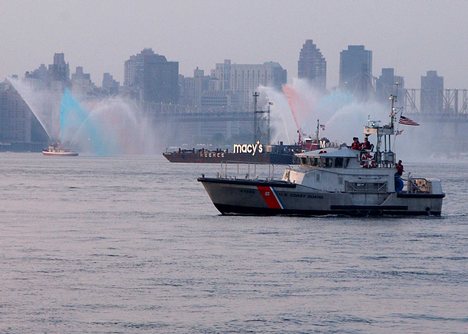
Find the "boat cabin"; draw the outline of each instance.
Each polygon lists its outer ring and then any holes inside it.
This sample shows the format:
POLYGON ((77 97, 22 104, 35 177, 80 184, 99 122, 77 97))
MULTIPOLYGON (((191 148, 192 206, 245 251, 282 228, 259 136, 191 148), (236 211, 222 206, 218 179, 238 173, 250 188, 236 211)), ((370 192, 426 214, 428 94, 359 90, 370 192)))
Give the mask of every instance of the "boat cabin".
POLYGON ((349 149, 345 146, 338 148, 330 148, 324 149, 301 153, 296 155, 299 160, 301 166, 306 167, 331 168, 361 168, 360 157, 359 151, 349 149))

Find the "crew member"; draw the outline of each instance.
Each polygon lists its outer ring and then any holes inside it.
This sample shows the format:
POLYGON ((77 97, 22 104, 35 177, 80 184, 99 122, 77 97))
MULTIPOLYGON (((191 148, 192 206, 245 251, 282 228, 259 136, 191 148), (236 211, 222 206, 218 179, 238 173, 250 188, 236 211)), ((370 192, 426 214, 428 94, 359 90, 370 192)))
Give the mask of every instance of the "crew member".
POLYGON ((366 150, 370 150, 372 149, 372 145, 369 141, 367 135, 364 139, 364 141, 361 146, 361 149, 366 150))
POLYGON ((395 177, 395 190, 396 192, 400 192, 402 191, 404 186, 403 181, 401 178, 402 175, 404 170, 401 159, 399 160, 397 164, 395 165, 397 172, 396 170, 395 177))
POLYGON ((360 144, 358 139, 357 137, 353 137, 353 142, 351 146, 351 149, 356 150, 361 150, 361 144, 360 144))
POLYGON ((401 177, 403 175, 404 169, 403 165, 402 164, 402 160, 399 160, 397 164, 396 165, 396 174, 401 177))

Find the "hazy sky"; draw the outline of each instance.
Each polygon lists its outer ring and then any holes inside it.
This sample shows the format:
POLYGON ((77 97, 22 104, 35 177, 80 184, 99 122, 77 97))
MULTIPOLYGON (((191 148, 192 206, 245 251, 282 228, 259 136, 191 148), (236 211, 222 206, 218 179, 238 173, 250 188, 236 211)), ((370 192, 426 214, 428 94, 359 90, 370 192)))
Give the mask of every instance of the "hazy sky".
POLYGON ((468 0, 430 1, 395 0, 391 1, 275 0, 147 0, 0 0, 0 78, 13 74, 23 75, 25 71, 37 68, 42 63, 51 64, 54 52, 64 52, 72 73, 80 64, 96 84, 101 85, 102 73, 109 72, 122 83, 124 61, 144 48, 148 47, 174 61, 179 61, 180 73, 191 76, 196 65, 207 72, 224 59, 230 59, 235 63, 260 63, 266 61, 277 61, 288 70, 288 80, 297 76, 297 62, 300 49, 306 39, 312 39, 321 50, 327 61, 327 87, 333 87, 338 83, 339 52, 351 44, 362 44, 373 51, 373 74, 378 77, 382 67, 395 67, 397 74, 405 77, 406 87, 419 88, 421 76, 428 70, 437 70, 444 78, 445 88, 468 88, 468 0))

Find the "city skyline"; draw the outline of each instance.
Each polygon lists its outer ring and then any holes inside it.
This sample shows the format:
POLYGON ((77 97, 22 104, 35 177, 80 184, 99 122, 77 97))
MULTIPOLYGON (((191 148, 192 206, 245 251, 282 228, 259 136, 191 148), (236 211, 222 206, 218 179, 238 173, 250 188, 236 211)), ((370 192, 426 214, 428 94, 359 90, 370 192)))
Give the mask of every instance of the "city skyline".
POLYGON ((288 81, 297 76, 297 64, 299 51, 305 40, 312 39, 327 60, 327 88, 338 86, 339 54, 349 45, 363 45, 373 52, 373 73, 376 77, 382 68, 392 67, 405 78, 406 87, 418 87, 422 76, 429 70, 434 70, 444 77, 446 88, 463 88, 467 86, 466 80, 468 68, 468 47, 462 43, 460 36, 468 34, 463 15, 468 9, 468 3, 459 1, 428 3, 423 1, 401 2, 382 1, 377 4, 371 1, 340 2, 336 1, 296 1, 290 4, 270 1, 237 2, 220 2, 205 0, 194 3, 159 1, 155 3, 147 1, 137 1, 129 8, 119 1, 101 1, 96 4, 89 1, 40 1, 14 1, 0 0, 2 10, 0 14, 4 27, 0 33, 3 55, 0 70, 0 78, 13 74, 21 76, 27 71, 37 68, 37 64, 49 62, 51 53, 64 52, 72 68, 83 66, 94 82, 99 83, 106 71, 123 84, 123 63, 131 55, 145 48, 149 48, 180 64, 180 74, 190 77, 196 67, 209 72, 215 64, 227 59, 239 64, 254 64, 272 61, 280 63, 288 72, 288 81))

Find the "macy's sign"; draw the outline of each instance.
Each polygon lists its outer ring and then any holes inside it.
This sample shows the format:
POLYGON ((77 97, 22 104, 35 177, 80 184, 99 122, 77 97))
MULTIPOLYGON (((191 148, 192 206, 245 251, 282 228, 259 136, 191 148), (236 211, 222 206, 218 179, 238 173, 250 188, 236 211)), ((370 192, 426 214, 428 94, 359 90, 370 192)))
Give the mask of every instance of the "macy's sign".
POLYGON ((254 144, 234 144, 233 147, 233 152, 236 153, 251 153, 253 157, 256 153, 262 154, 260 153, 263 153, 263 145, 258 141, 254 144))

